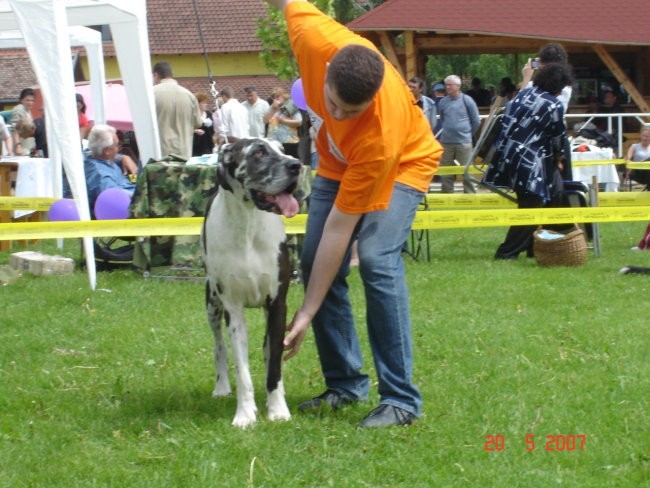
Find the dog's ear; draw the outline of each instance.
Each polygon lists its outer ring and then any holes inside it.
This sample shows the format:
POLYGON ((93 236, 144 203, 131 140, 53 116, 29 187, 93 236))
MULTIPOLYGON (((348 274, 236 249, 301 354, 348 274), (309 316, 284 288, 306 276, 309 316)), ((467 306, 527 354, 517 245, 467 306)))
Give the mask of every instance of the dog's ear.
POLYGON ((234 158, 232 149, 230 144, 222 146, 219 152, 219 155, 217 167, 217 181, 219 185, 223 188, 228 191, 233 191, 227 179, 227 173, 232 170, 228 167, 233 164, 234 158))
POLYGON ((224 164, 228 164, 232 162, 233 154, 232 144, 225 144, 220 147, 219 151, 218 156, 219 163, 224 164))
POLYGON ((227 191, 233 191, 232 187, 230 185, 227 181, 226 174, 226 170, 223 165, 224 164, 218 163, 217 166, 217 184, 227 191))

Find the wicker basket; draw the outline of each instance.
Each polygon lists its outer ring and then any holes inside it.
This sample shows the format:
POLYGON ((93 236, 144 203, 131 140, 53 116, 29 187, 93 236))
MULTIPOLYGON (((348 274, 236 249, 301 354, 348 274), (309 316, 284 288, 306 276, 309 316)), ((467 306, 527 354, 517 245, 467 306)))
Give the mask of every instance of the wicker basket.
POLYGON ((577 225, 573 230, 567 234, 551 231, 546 228, 545 232, 553 234, 559 234, 563 236, 552 239, 543 239, 538 235, 542 229, 540 226, 534 234, 534 241, 533 246, 535 258, 540 266, 580 266, 586 263, 587 259, 587 245, 584 233, 577 225))

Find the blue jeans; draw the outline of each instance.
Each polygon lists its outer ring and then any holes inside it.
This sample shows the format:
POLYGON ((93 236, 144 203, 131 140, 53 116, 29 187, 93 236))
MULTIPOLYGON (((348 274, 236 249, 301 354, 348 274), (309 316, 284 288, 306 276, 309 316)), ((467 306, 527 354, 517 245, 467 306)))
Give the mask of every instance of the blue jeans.
MULTIPOLYGON (((365 292, 368 335, 378 377, 381 403, 393 405, 419 416, 422 401, 417 387, 412 384, 413 361, 409 301, 401 252, 404 243, 408 237, 418 204, 422 201, 423 193, 396 182, 388 210, 366 213, 360 221, 356 230, 360 263, 359 268, 365 292)), ((369 383, 368 374, 362 373, 363 361, 353 319, 346 278, 349 273, 350 246, 330 289, 312 323, 323 374, 328 388, 358 399, 368 398, 369 383)), ((306 232, 301 261, 305 284, 309 282, 310 273, 326 219, 330 212, 338 191, 339 183, 316 175, 312 184, 306 232)))

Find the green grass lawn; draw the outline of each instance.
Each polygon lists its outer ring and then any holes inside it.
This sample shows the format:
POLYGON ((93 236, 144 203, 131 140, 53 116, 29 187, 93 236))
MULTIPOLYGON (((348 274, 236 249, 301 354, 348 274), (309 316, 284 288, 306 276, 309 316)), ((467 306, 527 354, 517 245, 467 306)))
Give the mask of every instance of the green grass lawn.
MULTIPOLYGON (((650 329, 644 308, 650 287, 650 276, 618 275, 623 264, 650 265, 650 253, 628 251, 643 234, 645 222, 601 225, 603 253, 580 268, 540 268, 533 259, 494 262, 492 255, 505 234, 505 228, 431 231, 431 262, 406 261, 411 297, 416 362, 415 376, 424 398, 424 417, 411 427, 368 431, 355 428, 358 421, 379 401, 374 387, 369 403, 355 405, 333 414, 299 414, 296 404, 324 390, 311 334, 298 357, 285 364, 285 385, 293 419, 286 423, 266 421, 262 353, 262 313, 253 309, 247 313, 251 326, 250 357, 261 421, 247 431, 232 427, 235 398, 211 399, 214 377, 211 334, 204 315, 202 283, 145 279, 130 270, 99 274, 97 291, 90 291, 85 271, 58 277, 23 276, 0 288, 0 487, 537 487, 650 487, 650 329)), ((375 377, 365 335, 363 297, 357 270, 352 271, 350 283, 369 374, 375 377)), ((79 241, 69 239, 59 251, 51 240, 30 248, 79 258, 79 241)), ((291 287, 290 314, 300 302, 302 287, 291 287)), ((0 253, 0 265, 8 263, 9 253, 0 253)))

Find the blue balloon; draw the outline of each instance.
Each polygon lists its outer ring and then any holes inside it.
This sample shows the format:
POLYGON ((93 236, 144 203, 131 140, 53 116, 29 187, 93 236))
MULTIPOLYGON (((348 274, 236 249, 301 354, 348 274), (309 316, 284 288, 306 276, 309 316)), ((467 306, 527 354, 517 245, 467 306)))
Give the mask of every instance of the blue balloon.
POLYGON ((304 92, 302 79, 298 78, 293 84, 291 90, 291 98, 295 105, 299 108, 303 110, 307 110, 307 105, 304 92))
POLYGON ((79 221, 80 218, 77 207, 73 199, 61 199, 54 202, 49 209, 49 221, 79 221))
POLYGON ((127 219, 129 215, 129 207, 131 200, 131 195, 125 189, 115 187, 107 189, 100 193, 95 203, 94 208, 95 218, 99 220, 116 220, 127 219))

